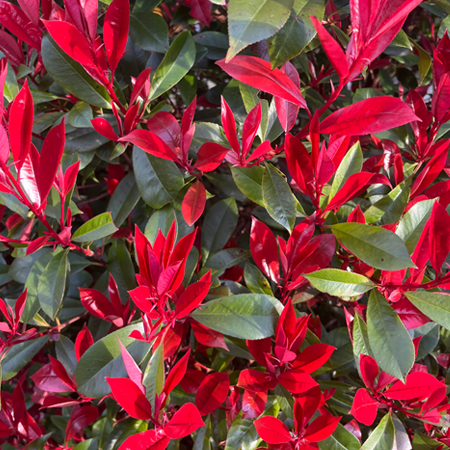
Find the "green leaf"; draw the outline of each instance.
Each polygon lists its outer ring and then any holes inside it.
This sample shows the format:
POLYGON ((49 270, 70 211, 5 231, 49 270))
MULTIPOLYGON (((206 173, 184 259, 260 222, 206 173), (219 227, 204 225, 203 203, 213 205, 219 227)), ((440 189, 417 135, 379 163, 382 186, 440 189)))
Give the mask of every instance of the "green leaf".
POLYGON ((342 223, 330 226, 333 233, 340 243, 361 260, 372 267, 382 270, 394 271, 406 268, 414 268, 415 266, 412 262, 407 249, 402 240, 394 233, 389 230, 383 228, 357 223, 342 223))
POLYGON ((405 295, 411 302, 416 307, 433 321, 450 330, 450 298, 449 294, 443 293, 420 291, 415 291, 413 292, 406 292, 405 295))
POLYGON ((183 188, 184 182, 183 177, 180 171, 174 162, 156 157, 145 152, 136 146, 133 151, 133 161, 134 171, 138 188, 144 201, 153 208, 159 209, 175 200, 179 192, 183 188))
POLYGON ((399 184, 387 195, 383 197, 367 209, 364 213, 366 223, 370 224, 375 223, 378 225, 392 224, 399 221, 408 202, 409 198, 411 181, 408 179, 399 184))
POLYGON ((75 348, 74 344, 70 339, 63 335, 60 335, 59 340, 55 344, 56 355, 58 360, 63 364, 67 371, 71 376, 75 374, 76 368, 78 363, 76 357, 75 352, 75 348))
POLYGON ((109 334, 105 337, 95 343, 84 353, 79 362, 76 371, 76 379, 78 392, 83 395, 94 398, 100 398, 107 395, 111 392, 108 384, 105 380, 105 377, 126 377, 127 373, 121 355, 119 339, 134 359, 139 363, 144 357, 149 350, 149 344, 137 340, 129 337, 130 333, 135 330, 143 333, 144 329, 142 323, 132 325, 128 326, 109 334))
POLYGON ((152 85, 150 94, 150 98, 154 99, 173 87, 180 80, 184 77, 194 64, 196 53, 195 44, 190 33, 186 31, 177 36, 171 45, 164 58, 155 73, 152 79, 152 85))
POLYGON ((359 141, 353 145, 342 160, 334 176, 333 182, 331 188, 329 196, 330 201, 342 187, 351 175, 360 172, 362 168, 363 158, 362 152, 359 141))
POLYGON ((138 13, 134 13, 130 15, 130 37, 134 44, 146 51, 164 53, 169 49, 168 27, 164 19, 159 15, 150 11, 143 11, 138 13))
POLYGON ((68 267, 68 256, 69 250, 68 248, 55 253, 43 272, 38 284, 38 297, 41 307, 46 314, 53 319, 55 318, 61 306, 65 291, 68 267))
POLYGON ((324 269, 304 275, 316 289, 334 296, 341 297, 354 297, 362 294, 374 288, 375 284, 369 279, 363 275, 342 270, 334 269, 324 269))
POLYGON ((267 40, 269 56, 272 64, 272 68, 277 67, 292 59, 304 50, 304 49, 316 35, 316 31, 309 17, 313 16, 320 20, 322 19, 325 7, 323 0, 295 0, 292 13, 283 27, 274 36, 267 40))
POLYGON ((201 309, 196 310, 190 315, 196 320, 209 328, 227 335, 242 339, 248 339, 252 340, 265 338, 273 335, 279 315, 283 308, 282 304, 276 299, 267 295, 259 294, 242 294, 213 300, 203 305, 201 309))
POLYGON ((111 215, 108 211, 89 220, 82 225, 73 235, 72 240, 76 242, 89 242, 104 238, 114 233, 118 228, 114 224, 111 215))
POLYGON ((230 47, 227 53, 227 62, 242 50, 252 44, 263 40, 272 36, 280 30, 289 18, 294 2, 293 0, 262 0, 258 2, 253 2, 245 0, 230 0, 228 8, 228 26, 230 47))
POLYGON ((360 316, 356 313, 354 317, 353 326, 353 351, 354 357, 358 371, 359 371, 359 358, 361 354, 368 355, 373 357, 373 353, 370 345, 367 327, 367 325, 360 316))
POLYGON ((277 169, 270 164, 267 164, 262 181, 262 187, 264 206, 271 217, 277 222, 291 232, 295 225, 296 209, 296 202, 291 190, 283 174, 277 169))
MULTIPOLYGON (((51 436, 53 432, 46 434, 34 440, 27 445, 24 449, 25 450, 44 450, 46 444, 48 440, 51 436)), ((95 450, 93 449, 88 449, 91 450, 95 450)), ((81 449, 76 449, 79 450, 81 449)))
POLYGON ((417 51, 419 56, 419 61, 418 65, 420 78, 419 81, 419 85, 421 85, 428 73, 432 65, 432 59, 429 53, 426 51, 419 45, 414 41, 410 39, 411 42, 417 51))
POLYGON ((430 217, 435 199, 421 201, 415 204, 404 215, 399 222, 399 224, 395 233, 403 240, 409 253, 413 253, 422 233, 426 223, 430 217))
POLYGON ((35 315, 41 307, 38 298, 38 289, 39 281, 43 273, 53 256, 52 252, 45 252, 36 260, 26 280, 24 289, 27 289, 27 298, 21 319, 22 323, 28 323, 35 315))
POLYGON ((193 444, 192 450, 211 450, 211 440, 210 442, 211 434, 211 426, 210 415, 207 415, 205 419, 205 425, 198 430, 195 435, 194 446, 193 444))
POLYGON ((133 289, 136 287, 136 283, 134 267, 130 254, 124 241, 118 239, 114 239, 108 253, 108 272, 112 274, 117 284, 122 299, 126 299, 128 296, 128 291, 133 289))
POLYGON ((206 262, 210 254, 215 253, 223 248, 223 247, 228 241, 236 227, 238 218, 238 211, 236 203, 233 198, 229 198, 220 201, 213 205, 208 212, 205 217, 202 228, 202 253, 203 261, 206 262))
POLYGON ((116 188, 108 204, 107 209, 111 214, 112 219, 117 226, 120 226, 127 218, 133 210, 140 198, 140 193, 135 180, 134 174, 130 172, 120 182, 116 188))
POLYGON ((247 262, 244 269, 244 278, 246 286, 254 293, 265 294, 272 296, 273 294, 268 281, 264 275, 259 268, 252 264, 247 262))
POLYGON ((34 356, 38 353, 48 340, 48 336, 41 336, 41 337, 16 344, 8 351, 2 361, 2 381, 7 381, 14 377, 22 368, 29 363, 34 356))
POLYGON ((225 450, 240 450, 243 446, 243 441, 245 441, 247 445, 252 444, 254 445, 250 448, 257 448, 257 444, 261 441, 254 425, 254 419, 242 419, 242 411, 241 410, 237 416, 234 419, 229 430, 225 446, 225 450))
POLYGON ((111 100, 105 88, 101 86, 90 77, 80 64, 70 58, 56 43, 49 35, 44 35, 41 52, 44 65, 47 71, 56 82, 75 96, 87 103, 91 105, 103 108, 111 108, 110 104, 111 100))
POLYGON ((264 173, 264 166, 242 167, 235 166, 231 168, 234 181, 241 192, 252 201, 261 206, 264 207, 264 203, 262 189, 262 181, 264 173))
POLYGON ((358 439, 349 431, 345 427, 339 423, 336 429, 333 434, 326 439, 322 441, 318 442, 319 448, 322 450, 360 450, 360 443, 358 439))
POLYGON ((369 342, 375 358, 381 369, 391 375, 405 382, 406 376, 414 364, 415 356, 414 346, 410 336, 404 325, 397 314, 382 295, 377 291, 372 291, 369 299, 367 315, 367 323, 369 342))
POLYGON ((25 284, 30 273, 35 263, 43 254, 52 252, 47 248, 42 248, 37 251, 32 253, 32 254, 14 259, 10 267, 9 272, 10 277, 15 281, 22 284, 25 284))
POLYGON ((73 450, 97 450, 98 448, 98 439, 96 438, 91 438, 93 439, 88 439, 82 442, 81 442, 74 447, 73 450))
POLYGON ((375 429, 369 437, 364 443, 361 448, 361 450, 393 450, 394 446, 395 430, 393 422, 391 417, 388 412, 383 418, 375 429))
POLYGON ((220 251, 210 258, 204 267, 212 269, 212 275, 217 277, 223 274, 226 269, 230 268, 242 263, 250 257, 250 251, 239 248, 229 248, 220 251))
POLYGON ((93 119, 92 107, 88 104, 82 101, 78 101, 69 112, 68 117, 69 124, 74 127, 79 128, 88 128, 92 127, 90 120, 93 119))
POLYGON ((153 353, 144 373, 143 378, 143 384, 146 390, 146 396, 150 403, 153 411, 155 410, 155 403, 156 395, 160 395, 164 387, 165 380, 164 367, 164 362, 163 345, 159 345, 153 353))
POLYGON ((400 47, 406 48, 410 50, 414 50, 413 49, 412 45, 406 33, 401 28, 400 30, 394 38, 391 43, 393 45, 400 47))

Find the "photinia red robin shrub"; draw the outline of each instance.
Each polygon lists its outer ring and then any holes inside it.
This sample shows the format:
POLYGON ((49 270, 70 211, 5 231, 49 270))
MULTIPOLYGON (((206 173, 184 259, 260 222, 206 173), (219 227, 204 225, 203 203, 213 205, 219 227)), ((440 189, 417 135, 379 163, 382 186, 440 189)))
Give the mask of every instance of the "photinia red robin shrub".
POLYGON ((0 259, 0 446, 2 450, 260 450, 442 450, 450 448, 450 406, 447 391, 450 375, 450 167, 447 159, 450 141, 450 3, 446 0, 195 0, 1 0, 0 5, 0 259))

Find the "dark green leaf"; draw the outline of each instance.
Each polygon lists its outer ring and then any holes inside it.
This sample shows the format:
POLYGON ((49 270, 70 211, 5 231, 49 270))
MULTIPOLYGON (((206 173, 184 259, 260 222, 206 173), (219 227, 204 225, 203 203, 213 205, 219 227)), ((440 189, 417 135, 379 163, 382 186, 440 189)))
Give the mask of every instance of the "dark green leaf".
MULTIPOLYGON (((46 444, 52 433, 48 433, 48 434, 43 435, 29 443, 24 449, 25 450, 44 450, 46 444)), ((89 450, 93 450, 95 449, 91 449, 89 450)), ((79 450, 81 449, 76 449, 79 450)))
POLYGON ((194 64, 196 53, 194 40, 189 32, 185 31, 177 36, 171 45, 164 58, 155 73, 152 79, 152 85, 150 96, 153 100, 173 87, 178 81, 184 77, 194 64))
POLYGON ((320 20, 322 19, 324 13, 325 5, 322 0, 295 0, 292 13, 284 26, 272 38, 268 39, 268 50, 273 69, 292 59, 296 56, 306 47, 316 34, 316 31, 309 17, 313 16, 320 20))
POLYGON ((174 162, 155 157, 136 147, 133 149, 133 162, 137 185, 144 201, 155 209, 159 209, 168 204, 173 202, 182 188, 184 183, 183 177, 180 171, 177 167, 174 162))
POLYGON ((342 223, 330 226, 333 233, 340 243, 356 256, 364 262, 377 269, 393 271, 415 267, 410 258, 407 248, 403 242, 395 233, 383 228, 357 223, 342 223))
POLYGON ((236 227, 238 218, 238 211, 236 203, 233 198, 227 198, 229 199, 222 200, 213 205, 206 215, 202 227, 202 256, 205 263, 208 259, 209 255, 221 250, 228 241, 236 227))
POLYGON ((358 439, 349 431, 342 425, 339 423, 336 429, 333 434, 326 439, 318 443, 320 450, 360 450, 360 443, 358 439))
POLYGON ((260 166, 254 166, 250 168, 244 167, 232 167, 231 171, 236 184, 242 193, 251 200, 259 205, 264 207, 264 203, 262 189, 262 181, 264 173, 264 167, 260 166))
POLYGON ((224 273, 226 269, 233 267, 240 264, 246 260, 250 257, 250 251, 238 248, 229 248, 220 251, 210 258, 204 268, 208 268, 212 269, 212 274, 216 276, 220 276, 224 273))
POLYGON ((106 212, 95 217, 84 223, 72 236, 72 240, 76 242, 89 242, 106 237, 114 233, 117 229, 113 222, 110 212, 106 212))
POLYGON ((410 336, 404 325, 397 314, 382 295, 377 291, 372 291, 369 299, 367 315, 367 323, 369 342, 375 358, 381 369, 391 375, 405 382, 406 376, 414 364, 415 356, 414 346, 410 336))
POLYGON ((92 126, 90 120, 93 119, 92 107, 88 104, 79 100, 69 112, 68 116, 68 120, 70 125, 76 128, 88 128, 92 126))
POLYGON ((119 226, 125 221, 136 205, 140 198, 140 193, 137 186, 134 174, 130 172, 120 182, 116 188, 108 204, 107 209, 111 214, 112 219, 117 226, 119 226))
POLYGON ((159 15, 150 11, 140 11, 142 12, 130 14, 130 36, 135 45, 147 51, 164 53, 169 49, 168 27, 164 19, 159 15))
POLYGON ((81 442, 74 447, 73 450, 97 450, 98 448, 98 439, 94 438, 92 439, 88 439, 82 442, 81 442))
POLYGON ((263 273, 259 269, 259 268, 252 264, 248 262, 245 265, 244 274, 244 278, 246 286, 254 293, 265 294, 272 296, 273 294, 269 283, 263 273))
POLYGON ((6 354, 2 361, 2 381, 7 381, 14 377, 25 365, 29 363, 34 356, 38 353, 48 340, 48 336, 45 335, 35 339, 15 344, 6 354))
POLYGON ((55 253, 43 272, 38 284, 38 298, 42 309, 47 315, 54 319, 59 311, 65 292, 68 267, 68 258, 69 248, 55 253))
POLYGON ((353 174, 360 172, 362 168, 363 158, 361 147, 359 141, 353 145, 342 160, 335 174, 329 196, 330 201, 345 183, 348 178, 353 174))
POLYGON ((105 88, 101 86, 90 77, 80 64, 70 58, 56 43, 49 35, 45 35, 42 41, 42 48, 41 52, 44 65, 46 69, 55 81, 75 96, 91 105, 103 108, 110 108, 110 98, 105 88))
POLYGON ((130 254, 124 241, 116 239, 114 239, 108 253, 108 270, 113 276, 117 284, 122 300, 126 299, 128 296, 128 291, 134 289, 136 285, 134 266, 130 254))
POLYGON ((271 217, 277 222, 291 232, 295 225, 296 209, 296 202, 291 190, 283 174, 277 169, 270 164, 267 164, 262 181, 262 187, 264 206, 271 217))
POLYGON ((246 0, 231 0, 228 7, 228 29, 229 33, 230 47, 227 53, 227 62, 249 45, 270 37, 277 33, 286 22, 289 17, 294 0, 262 0, 259 2, 250 2, 246 0))
POLYGON ((164 363, 163 346, 159 345, 153 353, 144 373, 143 380, 143 384, 146 390, 146 396, 150 403, 153 411, 155 407, 155 403, 156 395, 160 395, 163 389, 165 380, 164 367, 164 363))
POLYGON ((204 304, 201 309, 196 310, 190 315, 196 320, 209 328, 222 333, 228 335, 242 339, 262 339, 273 335, 278 318, 283 308, 282 304, 275 298, 261 294, 243 294, 239 295, 216 299, 204 304))
POLYGON ((149 350, 149 344, 137 340, 129 337, 130 333, 135 330, 143 333, 143 326, 141 322, 137 324, 131 325, 111 333, 93 345, 84 353, 77 366, 76 373, 77 388, 79 393, 91 398, 100 398, 110 393, 110 388, 104 377, 126 377, 127 373, 121 355, 119 339, 136 361, 140 362, 149 350))

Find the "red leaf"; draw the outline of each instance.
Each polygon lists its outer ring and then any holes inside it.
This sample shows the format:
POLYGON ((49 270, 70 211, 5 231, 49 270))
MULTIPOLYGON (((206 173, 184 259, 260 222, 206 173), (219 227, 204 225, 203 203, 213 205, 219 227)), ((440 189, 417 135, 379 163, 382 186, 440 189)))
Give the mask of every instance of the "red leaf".
POLYGON ((208 293, 209 289, 211 285, 210 276, 210 271, 201 278, 201 280, 188 286, 186 289, 177 301, 176 305, 175 314, 175 318, 181 318, 185 317, 192 311, 199 306, 204 299, 208 293))
POLYGON ((223 334, 219 332, 213 330, 199 323, 192 320, 191 322, 191 326, 194 333, 195 337, 199 343, 207 347, 213 347, 222 348, 229 352, 229 350, 225 342, 223 334))
POLYGON ((269 373, 265 373, 258 371, 254 369, 246 369, 240 372, 238 381, 237 385, 242 388, 248 390, 256 392, 266 392, 270 389, 273 389, 277 386, 278 382, 275 376, 269 373))
POLYGON ((259 435, 262 439, 270 444, 280 444, 290 442, 292 439, 291 433, 285 424, 278 419, 274 417, 270 416, 264 416, 254 422, 255 427, 259 435))
POLYGON ((82 356, 90 346, 94 344, 94 341, 91 333, 88 328, 86 324, 84 324, 82 330, 78 334, 75 343, 75 355, 78 362, 82 356))
POLYGON ((431 149, 435 155, 432 158, 423 169, 414 181, 411 188, 411 198, 415 197, 425 190, 437 177, 445 166, 446 163, 450 139, 438 141, 431 149))
POLYGON ((270 62, 264 60, 256 57, 250 56, 239 55, 234 57, 228 64, 224 59, 216 62, 227 74, 241 82, 263 91, 293 103, 302 108, 308 110, 306 103, 299 89, 289 77, 278 69, 272 70, 270 62))
POLYGON ((321 124, 321 133, 326 134, 331 134, 353 136, 377 133, 391 129, 408 123, 412 121, 421 121, 404 102, 397 98, 383 96, 377 97, 369 98, 340 109, 336 111, 326 118, 321 124))
POLYGON ((58 168, 64 151, 65 141, 65 123, 63 118, 62 122, 50 130, 45 139, 40 154, 39 169, 37 179, 37 183, 41 200, 43 203, 49 194, 57 173, 58 168))
POLYGON ((75 392, 75 390, 72 386, 72 384, 68 385, 65 381, 60 379, 54 371, 51 363, 48 363, 41 368, 34 374, 30 377, 38 388, 45 391, 57 393, 75 392))
POLYGON ((318 343, 320 344, 313 344, 303 350, 293 363, 293 369, 300 369, 309 374, 313 372, 323 366, 329 359, 336 348, 326 344, 318 343))
POLYGON ((445 208, 441 204, 436 201, 434 204, 429 221, 429 232, 430 254, 430 261, 433 268, 437 273, 439 273, 443 264, 447 257, 450 251, 450 217, 445 208))
POLYGON ((196 395, 196 404, 202 416, 208 414, 218 408, 225 400, 228 394, 230 384, 229 383, 229 378, 228 373, 221 373, 213 373, 207 376, 200 385, 196 395))
POLYGON ((186 373, 182 380, 180 381, 180 385, 185 392, 193 394, 197 393, 199 387, 202 382, 206 377, 205 373, 204 373, 199 370, 187 369, 186 373))
POLYGON ((363 191, 365 190, 367 185, 374 178, 374 174, 367 172, 360 172, 351 175, 344 184, 341 188, 331 200, 324 211, 336 210, 339 209, 342 205, 351 199, 356 197, 363 191))
POLYGON ((112 126, 106 119, 102 118, 94 118, 96 119, 91 119, 91 123, 94 129, 100 134, 108 139, 113 141, 115 142, 119 140, 119 137, 114 130, 112 126))
POLYGON ((80 299, 83 305, 91 314, 104 320, 107 320, 107 316, 113 312, 111 303, 105 295, 99 291, 95 289, 85 288, 79 288, 80 294, 80 299))
POLYGON ((119 142, 130 142, 140 148, 144 151, 155 156, 160 158, 177 162, 178 161, 178 157, 162 139, 154 133, 149 131, 140 129, 141 130, 136 130, 127 135, 123 137, 118 139, 119 142))
POLYGON ((197 180, 189 189, 186 193, 183 200, 182 205, 182 211, 183 217, 187 224, 191 226, 199 219, 202 214, 204 210, 207 198, 206 191, 203 184, 197 180))
POLYGON ((91 48, 84 35, 74 26, 68 22, 60 21, 44 21, 43 21, 47 29, 51 36, 55 41, 68 56, 84 66, 91 68, 96 67, 91 55, 91 48))
POLYGON ((314 420, 308 427, 306 431, 303 436, 306 439, 311 442, 318 442, 323 440, 330 436, 335 430, 341 418, 342 417, 338 417, 329 415, 323 415, 314 420))
POLYGON ((39 18, 40 20, 39 11, 39 0, 18 0, 19 5, 22 10, 36 27, 39 27, 39 18))
POLYGON ((231 150, 219 144, 211 142, 207 142, 202 145, 199 150, 197 154, 197 160, 194 166, 195 169, 205 172, 209 172, 215 170, 222 162, 225 156, 225 155, 231 150))
POLYGON ((185 376, 190 355, 190 348, 186 353, 178 362, 172 369, 167 377, 164 387, 163 392, 169 395, 172 390, 176 387, 185 376))
MULTIPOLYGON (((263 157, 273 151, 269 140, 266 140, 255 149, 247 158, 245 162, 248 164, 250 162, 263 157)), ((265 157, 268 158, 268 156, 265 157)))
POLYGON ((234 116, 229 106, 223 97, 221 97, 221 118, 223 129, 229 143, 234 151, 239 155, 240 153, 240 145, 237 136, 237 129, 234 116))
POLYGON ((242 136, 242 157, 245 159, 251 147, 261 122, 261 118, 262 114, 261 109, 261 103, 259 102, 248 114, 245 120, 243 125, 242 136))
POLYGON ((113 0, 106 12, 104 21, 103 36, 105 45, 106 53, 111 71, 114 73, 125 49, 128 37, 130 12, 129 0, 113 0))
POLYGON ((317 385, 317 383, 310 375, 303 371, 294 369, 292 369, 282 373, 278 376, 279 383, 289 391, 294 394, 300 394, 305 392, 317 385))
POLYGON ((361 373, 364 383, 369 389, 374 390, 375 388, 375 380, 378 375, 379 369, 378 365, 374 358, 368 355, 360 354, 360 369, 361 373))
POLYGON ((68 167, 64 174, 64 184, 63 195, 65 196, 68 194, 75 184, 76 180, 79 170, 80 165, 80 161, 77 161, 77 162, 68 167))
POLYGON ((356 392, 350 412, 359 422, 365 424, 363 425, 371 426, 375 420, 377 412, 378 407, 378 403, 372 398, 366 389, 360 389, 356 392))
POLYGON ((143 394, 145 394, 145 390, 142 384, 142 373, 139 367, 136 363, 132 356, 130 355, 128 351, 123 345, 119 338, 118 338, 120 346, 122 359, 124 363, 127 373, 130 379, 134 384, 140 388, 143 394))
POLYGON ((14 4, 6 1, 0 1, 0 23, 14 35, 34 48, 40 50, 42 34, 39 28, 31 22, 24 12, 14 4))
MULTIPOLYGON (((19 66, 24 63, 24 58, 22 50, 19 45, 13 37, 8 33, 4 31, 0 30, 0 49, 5 55, 13 66, 19 66)), ((3 80, 2 84, 5 82, 3 80)))
POLYGON ((170 438, 169 438, 159 431, 152 429, 139 433, 135 434, 127 438, 121 445, 118 450, 165 450, 170 442, 170 438))
POLYGON ((75 406, 72 410, 66 429, 66 441, 70 441, 72 438, 76 438, 81 439, 84 433, 84 428, 88 426, 98 418, 99 414, 98 409, 94 406, 81 406, 79 407, 75 406))
POLYGON ((311 196, 314 192, 313 186, 314 176, 310 156, 304 145, 295 137, 289 134, 286 134, 285 149, 286 159, 290 174, 295 181, 302 192, 307 195, 311 196))
POLYGON ((385 391, 384 395, 389 398, 395 400, 401 400, 424 399, 430 396, 436 390, 445 387, 443 383, 439 381, 433 376, 427 373, 421 372, 414 372, 407 375, 405 385, 402 381, 398 381, 385 391))
POLYGON ((24 160, 30 151, 32 133, 32 129, 34 117, 34 110, 32 97, 29 89, 27 80, 26 79, 24 85, 10 107, 9 132, 10 145, 14 160, 19 170, 24 160))
POLYGON ((267 401, 267 392, 257 392, 245 390, 243 395, 242 404, 243 419, 254 419, 261 415, 264 411, 267 401))
POLYGON ((159 137, 176 153, 180 153, 181 142, 180 141, 180 136, 181 130, 178 122, 173 115, 165 111, 159 111, 150 117, 147 121, 147 126, 149 131, 155 133, 159 137))
POLYGON ((190 15, 208 27, 210 26, 212 10, 212 4, 210 0, 191 0, 190 4, 191 8, 190 15))
POLYGON ((169 422, 164 425, 164 431, 169 438, 173 439, 179 439, 191 434, 199 428, 205 425, 197 408, 193 403, 186 403, 177 411, 169 422))
POLYGON ((6 132, 3 126, 0 123, 0 159, 1 163, 6 164, 9 158, 10 154, 10 147, 8 137, 6 132))
POLYGON ((446 122, 445 118, 448 117, 448 113, 450 100, 450 76, 447 72, 440 79, 438 88, 432 97, 432 104, 431 111, 437 122, 446 122))
MULTIPOLYGON (((283 128, 286 133, 290 131, 295 124, 298 114, 299 108, 298 106, 279 97, 275 97, 275 104, 279 121, 283 128)), ((287 61, 280 70, 283 74, 287 75, 294 83, 300 89, 300 79, 298 71, 295 67, 291 62, 287 61)))
POLYGON ((323 48, 330 62, 336 71, 341 81, 347 78, 349 72, 349 68, 346 56, 343 51, 341 47, 332 37, 326 30, 321 23, 321 22, 314 17, 311 16, 311 20, 317 32, 323 48))
POLYGON ((105 377, 111 389, 113 397, 122 408, 133 418, 144 420, 149 420, 151 417, 151 406, 149 402, 138 386, 131 380, 127 378, 113 378, 105 377))
POLYGON ((252 224, 250 236, 250 248, 253 259, 262 272, 268 277, 275 282, 279 282, 280 273, 278 255, 278 248, 277 243, 273 234, 269 227, 262 222, 253 217, 252 218, 252 224))
MULTIPOLYGON (((144 101, 146 101, 150 92, 151 85, 150 78, 151 68, 147 68, 142 71, 138 77, 135 82, 130 100, 130 106, 139 98, 137 97, 142 97, 144 101)), ((149 121, 157 115, 159 113, 155 113, 149 120, 149 121)), ((173 117, 172 115, 169 116, 173 117)))
POLYGON ((357 205, 355 209, 353 209, 353 210, 348 217, 347 222, 352 222, 365 224, 365 217, 360 207, 360 205, 357 205))

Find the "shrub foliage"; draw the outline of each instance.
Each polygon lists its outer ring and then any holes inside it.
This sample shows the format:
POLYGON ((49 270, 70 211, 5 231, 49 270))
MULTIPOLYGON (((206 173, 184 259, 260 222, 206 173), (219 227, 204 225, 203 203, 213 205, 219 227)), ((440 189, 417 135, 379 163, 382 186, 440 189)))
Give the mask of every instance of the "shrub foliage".
POLYGON ((442 450, 450 446, 447 386, 450 364, 450 225, 449 206, 450 40, 447 34, 449 0, 422 3, 416 0, 66 0, 0 1, 0 212, 1 378, 0 443, 2 449, 149 450, 254 450, 261 448, 288 450, 442 450))

